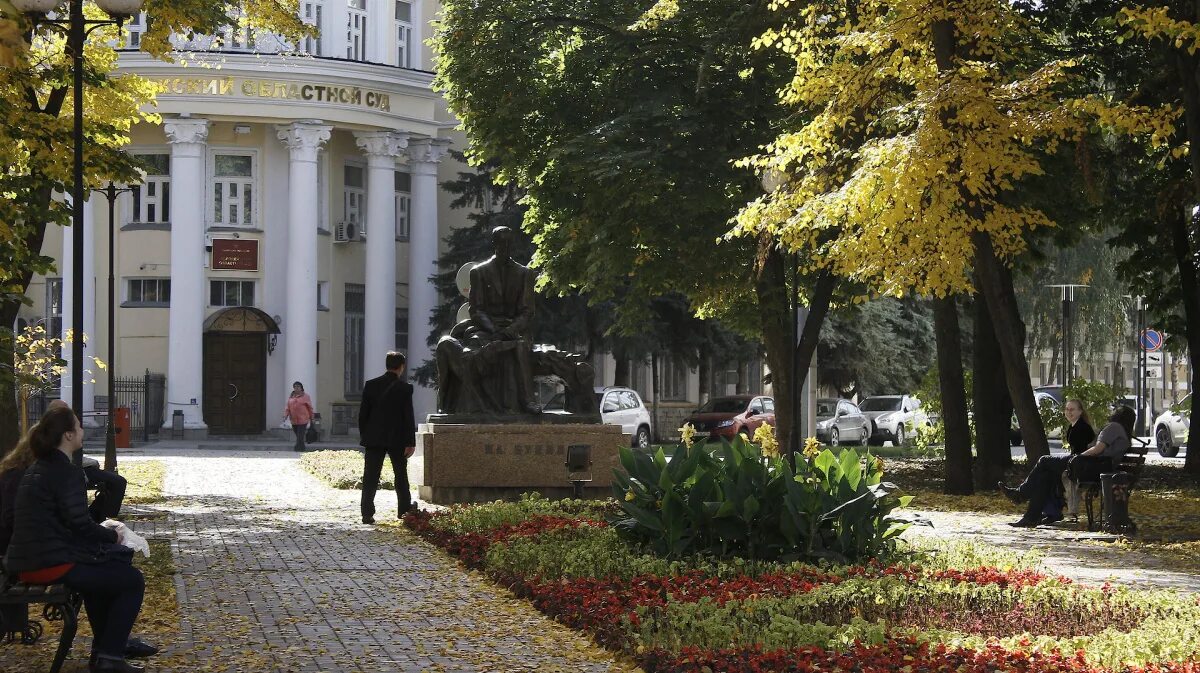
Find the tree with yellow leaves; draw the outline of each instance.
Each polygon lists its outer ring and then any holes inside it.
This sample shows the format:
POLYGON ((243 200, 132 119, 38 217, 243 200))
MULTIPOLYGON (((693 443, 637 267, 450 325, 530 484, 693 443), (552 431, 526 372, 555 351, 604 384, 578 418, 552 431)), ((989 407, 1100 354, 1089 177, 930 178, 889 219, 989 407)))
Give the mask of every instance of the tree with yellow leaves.
POLYGON ((795 61, 795 76, 782 93, 783 101, 806 112, 807 122, 783 134, 747 163, 761 170, 782 170, 790 177, 787 186, 752 203, 740 213, 733 235, 772 234, 790 249, 803 252, 812 269, 826 269, 891 296, 912 292, 944 299, 934 317, 957 330, 957 317, 944 298, 980 290, 995 325, 1007 381, 1031 459, 1049 452, 1034 398, 1023 347, 1023 330, 1006 264, 1024 250, 1027 231, 1054 225, 1044 213, 1020 203, 1013 193, 1023 179, 1041 174, 1042 157, 1087 132, 1086 119, 1108 108, 1103 102, 1080 94, 1073 61, 1045 58, 1039 47, 1049 39, 1008 0, 912 0, 798 3, 776 0, 772 6, 788 18, 785 27, 764 33, 756 46, 782 50, 795 61))
MULTIPOLYGON (((36 395, 51 389, 64 372, 67 362, 59 356, 72 343, 73 333, 69 331, 65 339, 48 333, 42 323, 24 327, 15 337, 15 358, 12 373, 15 380, 19 413, 19 426, 21 436, 28 432, 28 401, 36 395)), ((108 366, 94 355, 91 359, 97 368, 103 370, 108 366)), ((92 376, 91 370, 84 370, 87 376, 92 376)), ((82 336, 86 344, 87 335, 82 336)))
MULTIPOLYGON (((72 171, 71 60, 59 34, 37 30, 6 1, 0 0, 0 164, 6 167, 0 178, 0 314, 0 365, 0 391, 13 391, 12 371, 14 339, 7 327, 13 324, 33 274, 50 270, 50 260, 40 255, 48 226, 69 224, 70 204, 52 195, 71 192, 72 171)), ((131 181, 137 177, 135 160, 119 151, 129 141, 128 132, 135 123, 156 120, 153 110, 155 89, 147 79, 126 73, 114 77, 121 38, 113 27, 92 32, 85 46, 85 183, 89 189, 114 181, 131 181)), ((144 9, 153 18, 139 48, 163 59, 171 59, 171 34, 217 34, 222 27, 233 25, 268 30, 295 44, 314 30, 299 20, 297 0, 147 0, 144 9)), ((0 393, 0 454, 17 440, 15 396, 0 393)), ((59 14, 66 15, 65 0, 59 14)))

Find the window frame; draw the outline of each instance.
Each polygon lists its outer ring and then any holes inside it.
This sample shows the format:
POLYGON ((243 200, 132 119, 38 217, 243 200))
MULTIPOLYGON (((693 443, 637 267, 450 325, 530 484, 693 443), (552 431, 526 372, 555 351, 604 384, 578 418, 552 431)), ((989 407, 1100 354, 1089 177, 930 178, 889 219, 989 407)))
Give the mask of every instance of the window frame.
POLYGON ((297 51, 313 56, 324 56, 323 50, 324 44, 322 37, 325 29, 324 4, 323 0, 302 0, 299 4, 300 19, 304 24, 316 26, 318 32, 315 37, 305 37, 298 46, 297 51), (308 16, 306 11, 312 7, 312 16, 308 16))
POLYGON ((366 176, 367 168, 365 163, 355 159, 346 159, 342 165, 342 203, 341 222, 344 224, 357 223, 360 234, 364 236, 369 232, 366 228, 367 198, 366 176), (346 172, 350 167, 362 171, 362 187, 350 187, 346 178, 346 172), (358 195, 357 220, 351 219, 350 200, 351 195, 358 195))
POLYGON ((129 205, 129 211, 126 219, 128 224, 151 225, 170 225, 170 195, 172 182, 170 173, 171 157, 171 149, 167 148, 130 149, 129 154, 133 157, 156 156, 165 155, 167 159, 167 174, 145 173, 142 184, 129 186, 131 190, 126 198, 129 205), (158 219, 142 218, 149 207, 157 207, 158 219), (151 184, 155 185, 157 194, 152 196, 142 194, 142 190, 151 184))
MULTIPOLYGON (((259 212, 262 194, 260 186, 261 165, 258 150, 252 147, 209 147, 206 170, 206 191, 207 199, 205 209, 206 213, 205 217, 209 228, 219 227, 246 230, 260 229, 260 221, 259 212), (217 186, 218 179, 228 180, 233 176, 216 177, 216 160, 217 156, 245 156, 250 158, 250 176, 246 180, 239 179, 238 184, 243 186, 250 185, 251 205, 249 209, 250 223, 237 223, 217 222, 215 218, 217 186)), ((228 204, 223 201, 222 212, 228 215, 228 204)), ((245 197, 244 193, 238 197, 244 206, 245 197)))
POLYGON ((347 0, 347 23, 346 60, 362 62, 367 62, 370 14, 365 0, 347 0), (361 2, 361 8, 355 5, 361 2), (356 19, 359 20, 356 27, 356 19))
POLYGON ((406 192, 397 186, 395 190, 395 241, 406 242, 410 240, 411 230, 412 197, 411 184, 411 173, 398 170, 394 172, 394 183, 398 183, 401 175, 408 176, 409 188, 406 192))
POLYGON ((209 308, 255 307, 258 296, 256 279, 238 278, 209 278, 209 308), (228 283, 238 283, 238 303, 225 303, 229 290, 228 283), (218 283, 222 285, 221 297, 223 303, 212 303, 213 286, 218 283), (244 302, 244 295, 247 284, 250 285, 251 303, 244 302))
POLYGON ((122 278, 123 298, 121 308, 169 308, 171 295, 171 281, 170 277, 148 276, 127 276, 122 278), (132 283, 136 282, 142 285, 140 294, 144 297, 144 283, 153 281, 157 282, 156 295, 161 296, 165 282, 167 299, 165 301, 160 299, 150 302, 143 299, 133 300, 132 283))
POLYGON ((394 24, 397 66, 401 68, 412 69, 414 60, 414 43, 416 3, 408 0, 394 0, 394 24), (399 13, 395 11, 401 3, 408 5, 409 9, 409 16, 408 20, 399 19, 399 13))

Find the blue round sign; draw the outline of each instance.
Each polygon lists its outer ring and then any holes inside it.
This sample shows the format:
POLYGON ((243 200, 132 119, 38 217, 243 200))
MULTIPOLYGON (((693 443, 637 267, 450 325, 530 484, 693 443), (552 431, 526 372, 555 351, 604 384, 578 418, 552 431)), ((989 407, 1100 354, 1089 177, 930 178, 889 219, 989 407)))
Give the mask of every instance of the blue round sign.
POLYGON ((1139 339, 1140 346, 1146 351, 1151 352, 1159 351, 1163 345, 1164 338, 1161 332, 1153 329, 1146 329, 1141 332, 1139 339))

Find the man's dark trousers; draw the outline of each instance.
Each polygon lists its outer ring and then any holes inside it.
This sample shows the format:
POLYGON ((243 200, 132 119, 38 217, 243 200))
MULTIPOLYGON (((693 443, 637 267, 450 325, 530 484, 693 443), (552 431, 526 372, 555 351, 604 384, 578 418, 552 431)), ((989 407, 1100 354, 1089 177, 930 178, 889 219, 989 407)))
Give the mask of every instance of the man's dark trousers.
POLYGON ((361 514, 364 519, 373 519, 375 512, 374 502, 385 457, 390 458, 393 469, 398 508, 398 516, 403 516, 411 507, 409 484, 407 472, 407 459, 403 448, 365 447, 365 463, 362 489, 361 514))
POLYGON ((108 472, 97 467, 88 467, 84 469, 88 487, 99 487, 99 491, 89 510, 94 520, 100 522, 106 519, 114 519, 119 515, 127 487, 127 482, 125 478, 114 472, 108 472))

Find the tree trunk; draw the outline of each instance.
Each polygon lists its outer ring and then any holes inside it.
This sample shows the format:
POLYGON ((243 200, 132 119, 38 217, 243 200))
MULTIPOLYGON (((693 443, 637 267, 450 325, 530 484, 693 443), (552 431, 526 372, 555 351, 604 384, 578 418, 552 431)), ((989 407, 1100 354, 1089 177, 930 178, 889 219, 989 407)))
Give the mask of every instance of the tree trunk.
POLYGON ((1031 464, 1044 455, 1049 455, 1049 447, 1033 391, 1028 365, 1024 355, 1024 328, 1021 322, 1012 283, 1011 275, 996 255, 989 236, 981 231, 972 235, 975 246, 975 268, 977 279, 987 303, 1002 356, 1002 362, 1009 391, 1019 422, 1027 456, 1031 464))
POLYGON ((793 388, 791 378, 791 367, 793 354, 792 329, 784 255, 778 250, 769 234, 763 234, 759 239, 758 265, 755 286, 762 336, 771 377, 777 419, 776 434, 781 447, 789 447, 792 414, 793 388))
MULTIPOLYGON (((12 367, 15 363, 13 335, 8 329, 0 328, 0 458, 16 445, 20 437, 19 427, 24 421, 18 409, 16 383, 12 373, 12 367)), ((12 318, 1 324, 10 326, 15 323, 15 310, 11 310, 12 318)), ((0 321, 11 311, 0 309, 0 321)))
POLYGON ((735 387, 736 394, 741 395, 748 394, 749 384, 749 360, 740 359, 737 363, 737 381, 735 387))
POLYGON ((1012 462, 1009 436, 1012 407, 1003 373, 994 366, 1002 357, 985 300, 977 296, 974 303, 974 336, 972 393, 976 448, 978 457, 974 467, 975 485, 982 490, 993 488, 997 481, 1003 479, 1005 470, 1012 462))
POLYGON ((712 362, 709 345, 705 343, 700 346, 699 353, 698 375, 699 381, 699 401, 702 405, 707 402, 711 396, 712 378, 712 362))
MULTIPOLYGON (((1195 253, 1197 219, 1193 216, 1185 215, 1183 208, 1200 201, 1200 152, 1192 151, 1189 155, 1193 188, 1192 204, 1180 203, 1176 213, 1167 213, 1171 224, 1172 246, 1179 272, 1189 353, 1200 353, 1200 287, 1198 283, 1195 253)), ((1184 49, 1173 48, 1183 99, 1187 140, 1192 148, 1200 147, 1200 82, 1198 78, 1197 57, 1184 49)), ((1200 431, 1194 423, 1189 429, 1184 471, 1200 478, 1200 451, 1192 451, 1191 447, 1200 446, 1200 431)), ((1191 390, 1200 390, 1200 367, 1191 369, 1191 390)), ((1192 398, 1192 412, 1200 410, 1195 393, 1192 398)), ((1197 12, 1193 10, 1186 18, 1195 20, 1197 12)))
POLYGON ((614 381, 613 385, 621 387, 630 387, 631 381, 631 369, 632 359, 627 356, 623 353, 614 353, 615 363, 614 381))
POLYGON ((961 352, 961 335, 956 302, 953 297, 933 299, 934 327, 937 350, 937 360, 942 401, 942 420, 946 429, 945 450, 945 493, 967 495, 974 493, 971 464, 972 459, 964 377, 961 352))

